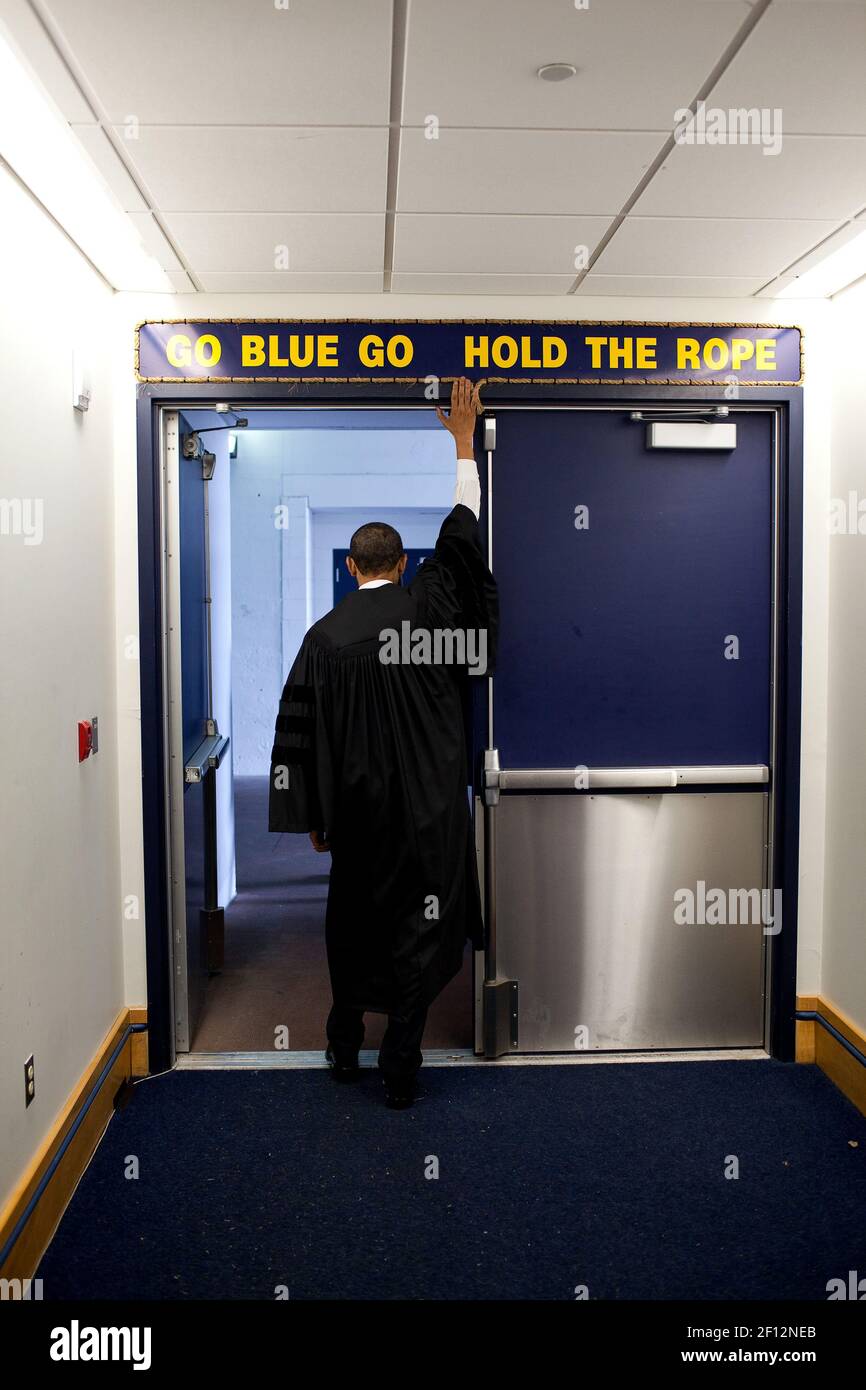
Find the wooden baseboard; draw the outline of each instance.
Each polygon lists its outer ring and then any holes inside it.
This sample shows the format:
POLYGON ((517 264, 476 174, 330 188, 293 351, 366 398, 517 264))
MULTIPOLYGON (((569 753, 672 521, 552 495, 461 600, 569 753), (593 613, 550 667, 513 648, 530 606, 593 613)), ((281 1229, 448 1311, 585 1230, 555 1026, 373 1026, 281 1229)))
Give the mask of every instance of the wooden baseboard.
MULTIPOLYGON (((146 1031, 132 1034, 132 1077, 142 1077, 148 1075, 149 1069, 148 1034, 146 1031)), ((133 1025, 147 1025, 147 1006, 130 1008, 128 1012, 129 1016, 129 1023, 133 1025)))
POLYGON ((122 1009, 20 1181, 0 1213, 0 1250, 4 1249, 24 1218, 26 1218, 0 1269, 0 1278, 31 1279, 76 1187, 112 1115, 115 1096, 122 1083, 132 1076, 147 1073, 146 1033, 127 1033, 130 1024, 146 1023, 146 1009, 122 1009), (110 1062, 110 1068, 97 1090, 97 1081, 110 1062))
POLYGON ((796 1063, 811 1064, 816 1063, 816 1030, 818 1025, 812 1020, 797 1020, 795 1027, 795 1059, 796 1063))
POLYGON ((821 997, 799 996, 797 1006, 799 1012, 812 1012, 818 1015, 817 1019, 796 1020, 796 1061, 817 1064, 833 1082, 862 1113, 866 1114, 866 1064, 855 1057, 827 1027, 831 1028, 863 1057, 866 1058, 866 1034, 827 1000, 821 997))

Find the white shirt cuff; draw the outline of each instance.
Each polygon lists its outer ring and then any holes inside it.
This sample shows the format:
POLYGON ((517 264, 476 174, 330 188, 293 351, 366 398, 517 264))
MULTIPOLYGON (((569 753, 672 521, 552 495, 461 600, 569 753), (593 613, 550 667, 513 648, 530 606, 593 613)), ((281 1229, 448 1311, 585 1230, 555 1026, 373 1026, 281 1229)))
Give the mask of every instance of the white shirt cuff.
POLYGON ((461 504, 467 506, 478 518, 480 514, 481 490, 477 467, 475 459, 457 458, 457 477, 454 494, 453 505, 461 504))

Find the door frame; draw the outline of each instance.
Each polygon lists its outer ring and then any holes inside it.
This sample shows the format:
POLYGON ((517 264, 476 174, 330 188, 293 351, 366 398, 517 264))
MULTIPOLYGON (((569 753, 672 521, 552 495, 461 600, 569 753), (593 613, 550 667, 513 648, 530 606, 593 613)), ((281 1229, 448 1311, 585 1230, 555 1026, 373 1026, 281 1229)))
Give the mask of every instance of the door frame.
MULTIPOLYGON (((265 382, 137 384, 139 640, 141 705, 142 802, 149 1062, 151 1073, 167 1069, 175 1063, 172 944, 170 934, 167 710, 164 680, 165 612, 165 544, 162 525, 161 413, 165 410, 202 409, 222 400, 256 409, 433 409, 420 387, 401 383, 296 383, 281 393, 265 382)), ((803 498, 803 400, 801 387, 744 387, 740 403, 775 410, 778 436, 777 552, 779 611, 777 615, 776 764, 774 782, 773 835, 776 862, 771 887, 782 888, 787 928, 772 943, 768 1052, 783 1061, 795 1059, 802 634, 803 498)), ((728 403, 725 388, 688 385, 605 385, 488 383, 484 403, 492 409, 590 404, 617 408, 728 403)))

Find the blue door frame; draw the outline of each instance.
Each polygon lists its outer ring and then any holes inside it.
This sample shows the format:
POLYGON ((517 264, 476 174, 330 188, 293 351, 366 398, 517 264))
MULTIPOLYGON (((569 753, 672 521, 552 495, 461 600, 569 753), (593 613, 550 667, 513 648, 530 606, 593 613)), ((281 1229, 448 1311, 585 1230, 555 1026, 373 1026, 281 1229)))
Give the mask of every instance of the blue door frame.
MULTIPOLYGON (((290 400, 259 383, 138 385, 137 406, 139 591, 143 831, 149 1055, 150 1071, 164 1070, 172 1061, 172 983, 168 933, 167 792, 164 773, 164 706, 162 682, 162 566, 160 526, 159 410, 201 407, 227 400, 235 404, 304 407, 378 406, 432 409, 419 387, 384 383, 321 383, 293 384, 290 400)), ((802 630, 803 408, 801 388, 745 388, 744 403, 777 409, 779 422, 779 467, 778 528, 780 614, 777 666, 777 763, 775 771, 775 826, 776 864, 773 887, 782 890, 787 925, 774 944, 771 981, 772 999, 769 1045, 772 1056, 791 1062, 795 1055, 802 630)), ((626 405, 726 403, 725 389, 694 386, 490 385, 485 389, 485 403, 491 411, 498 405, 567 405, 575 402, 626 405)))

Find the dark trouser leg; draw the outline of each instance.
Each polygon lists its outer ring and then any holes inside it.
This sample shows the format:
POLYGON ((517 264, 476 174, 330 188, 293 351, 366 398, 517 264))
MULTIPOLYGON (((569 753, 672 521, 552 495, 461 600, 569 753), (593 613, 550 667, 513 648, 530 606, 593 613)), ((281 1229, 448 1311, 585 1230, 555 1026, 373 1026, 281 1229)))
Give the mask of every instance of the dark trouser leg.
POLYGON ((377 1065, 386 1078, 413 1078, 422 1064, 421 1042, 427 1016, 427 1006, 412 1011, 405 1021, 389 1017, 389 1021, 383 1038, 377 1065))
POLYGON ((355 1008, 333 1004, 327 1020, 326 1031, 328 1040, 337 1063, 343 1067, 356 1064, 358 1052, 363 1042, 365 1031, 362 1011, 355 1008))

